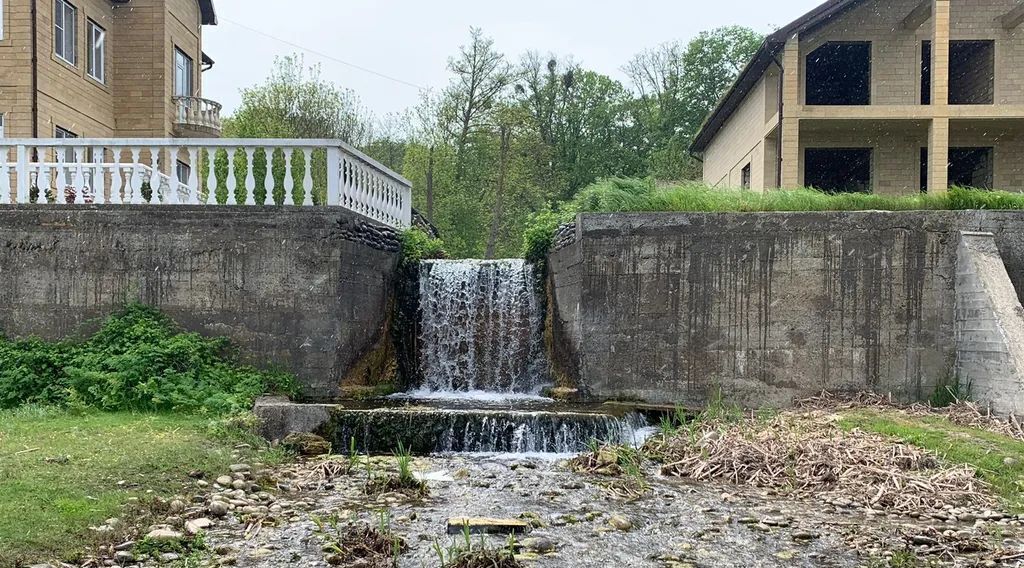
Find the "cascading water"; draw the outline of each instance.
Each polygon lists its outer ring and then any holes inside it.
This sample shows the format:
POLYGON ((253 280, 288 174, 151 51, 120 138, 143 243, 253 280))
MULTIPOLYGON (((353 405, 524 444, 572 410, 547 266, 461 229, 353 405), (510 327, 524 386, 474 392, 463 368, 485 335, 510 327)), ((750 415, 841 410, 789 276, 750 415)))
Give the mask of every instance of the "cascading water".
POLYGON ((421 262, 419 288, 420 321, 417 347, 421 381, 412 391, 391 396, 390 406, 365 409, 347 408, 336 412, 333 421, 333 442, 346 448, 352 438, 365 451, 390 451, 399 440, 416 453, 455 452, 532 454, 536 453, 565 454, 584 450, 592 439, 619 444, 635 444, 642 441, 645 420, 641 415, 585 405, 562 406, 540 395, 550 379, 543 347, 543 315, 532 266, 520 259, 508 260, 433 260, 421 262))
POLYGON ((533 267, 521 259, 503 260, 423 261, 420 272, 420 356, 422 379, 421 390, 436 393, 488 392, 492 393, 538 395, 547 382, 546 364, 542 346, 542 315, 534 284, 533 267))

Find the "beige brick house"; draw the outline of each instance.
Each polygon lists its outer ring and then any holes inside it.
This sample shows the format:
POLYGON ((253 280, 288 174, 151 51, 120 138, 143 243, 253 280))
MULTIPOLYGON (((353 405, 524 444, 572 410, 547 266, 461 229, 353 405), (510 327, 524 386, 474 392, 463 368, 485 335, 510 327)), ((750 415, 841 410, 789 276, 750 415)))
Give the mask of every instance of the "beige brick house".
POLYGON ((202 26, 217 24, 212 0, 0 0, 0 137, 17 138, 85 137, 90 138, 149 138, 218 136, 220 131, 219 105, 201 98, 202 72, 213 64, 202 51, 202 26))
POLYGON ((806 185, 833 191, 869 191, 892 194, 942 190, 954 185, 1024 191, 1024 4, 1019 0, 830 0, 798 20, 769 36, 700 131, 690 149, 704 161, 704 182, 719 187, 747 187, 758 190, 806 185))

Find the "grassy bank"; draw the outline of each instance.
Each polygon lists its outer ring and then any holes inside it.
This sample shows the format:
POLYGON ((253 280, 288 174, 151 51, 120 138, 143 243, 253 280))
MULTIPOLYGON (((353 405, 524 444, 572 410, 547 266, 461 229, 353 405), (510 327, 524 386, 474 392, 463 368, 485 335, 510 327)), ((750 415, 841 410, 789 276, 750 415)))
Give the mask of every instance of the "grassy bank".
POLYGON ((928 415, 921 416, 869 408, 847 411, 841 414, 840 427, 848 431, 858 428, 865 431, 894 437, 906 443, 934 452, 948 463, 969 465, 977 469, 978 476, 989 483, 1015 513, 1024 512, 1024 497, 1021 493, 1024 488, 1024 443, 1011 437, 981 429, 957 425, 944 417, 928 415))
POLYGON ((559 224, 571 221, 578 213, 643 212, 783 212, 850 211, 972 210, 983 209, 993 210, 1024 209, 1024 194, 956 188, 941 194, 914 194, 898 196, 856 193, 840 194, 827 194, 813 189, 801 188, 762 192, 714 188, 698 183, 692 183, 673 186, 657 186, 649 180, 615 178, 600 181, 580 191, 573 200, 562 204, 558 211, 547 211, 536 214, 524 232, 524 256, 533 261, 541 260, 551 243, 551 238, 559 224))
POLYGON ((230 427, 219 426, 208 418, 171 414, 103 413, 72 414, 49 408, 27 407, 16 410, 0 411, 0 567, 55 558, 70 560, 109 539, 88 528, 101 525, 109 518, 144 514, 154 497, 170 497, 196 483, 188 474, 198 471, 210 476, 222 475, 235 460, 274 462, 282 459, 284 454, 234 447, 243 441, 259 447, 255 440, 230 427))

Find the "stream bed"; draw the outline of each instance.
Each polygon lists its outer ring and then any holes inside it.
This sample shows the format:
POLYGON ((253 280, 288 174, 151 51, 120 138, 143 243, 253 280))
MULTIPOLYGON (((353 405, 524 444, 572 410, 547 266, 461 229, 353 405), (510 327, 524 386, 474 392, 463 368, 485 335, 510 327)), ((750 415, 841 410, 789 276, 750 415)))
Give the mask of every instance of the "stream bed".
MULTIPOLYGON (((370 497, 363 494, 364 475, 342 476, 300 491, 285 480, 278 484, 294 492, 283 494, 276 503, 284 512, 277 526, 263 526, 257 531, 243 523, 221 523, 207 535, 207 543, 230 564, 255 567, 300 566, 328 566, 314 519, 335 515, 344 522, 379 524, 380 511, 386 511, 393 531, 405 539, 409 548, 400 558, 400 567, 439 567, 435 543, 445 546, 462 536, 447 536, 447 520, 451 517, 525 518, 537 526, 527 535, 539 553, 524 554, 525 565, 561 567, 608 566, 856 566, 866 564, 853 548, 866 552, 871 545, 858 546, 853 535, 865 519, 821 504, 791 501, 728 487, 693 485, 652 475, 650 491, 637 501, 616 499, 599 484, 602 480, 568 471, 559 460, 507 456, 457 455, 417 458, 414 467, 429 485, 430 497, 413 501, 397 493, 370 497)), ((307 473, 301 464, 281 473, 281 479, 302 479, 307 473)), ((869 520, 873 530, 881 530, 889 520, 869 520)), ((503 546, 506 537, 489 537, 494 546, 503 546)))

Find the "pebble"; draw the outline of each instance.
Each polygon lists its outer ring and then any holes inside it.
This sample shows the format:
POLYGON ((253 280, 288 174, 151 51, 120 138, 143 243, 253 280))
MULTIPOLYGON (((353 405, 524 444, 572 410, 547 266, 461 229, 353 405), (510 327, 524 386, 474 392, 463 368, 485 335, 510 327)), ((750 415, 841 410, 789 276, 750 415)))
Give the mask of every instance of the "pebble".
POLYGON ((609 519, 608 523, 614 528, 620 531, 630 531, 633 527, 633 523, 627 518, 623 516, 619 515, 612 515, 609 519))
POLYGON ((539 536, 523 539, 520 543, 523 549, 534 552, 541 553, 547 553, 555 550, 556 546, 554 541, 548 538, 539 536))
POLYGON ((234 464, 229 467, 230 472, 236 473, 249 472, 251 469, 250 465, 246 464, 234 464))
POLYGON ((183 539, 183 534, 168 527, 158 527, 160 528, 155 528, 146 534, 145 538, 152 541, 163 542, 178 540, 183 539))
POLYGON ((231 476, 223 475, 216 479, 216 482, 218 485, 226 487, 232 485, 233 479, 231 476))

